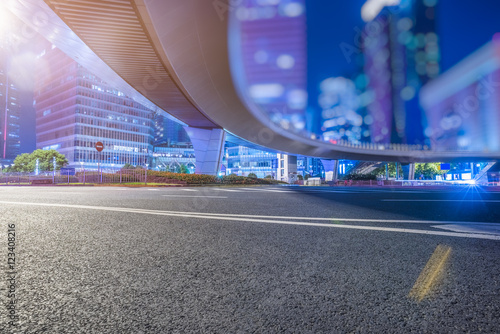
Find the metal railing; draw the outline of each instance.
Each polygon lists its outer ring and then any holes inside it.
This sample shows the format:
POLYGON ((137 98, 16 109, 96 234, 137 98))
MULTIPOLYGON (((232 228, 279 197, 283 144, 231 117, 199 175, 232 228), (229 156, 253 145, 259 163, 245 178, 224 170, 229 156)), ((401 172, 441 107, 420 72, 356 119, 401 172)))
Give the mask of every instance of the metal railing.
POLYGON ((475 183, 471 180, 442 181, 432 180, 351 180, 339 180, 335 181, 326 182, 331 186, 378 186, 401 187, 419 187, 442 186, 470 186, 475 183))
MULTIPOLYGON (((53 172, 42 172, 38 174, 32 173, 18 172, 0 173, 0 185, 31 185, 54 184, 113 184, 128 183, 147 184, 148 178, 148 171, 145 169, 134 169, 104 170, 101 171, 89 170, 72 171, 68 170, 63 172, 59 171, 53 172)), ((175 180, 171 180, 171 183, 179 183, 175 180)))

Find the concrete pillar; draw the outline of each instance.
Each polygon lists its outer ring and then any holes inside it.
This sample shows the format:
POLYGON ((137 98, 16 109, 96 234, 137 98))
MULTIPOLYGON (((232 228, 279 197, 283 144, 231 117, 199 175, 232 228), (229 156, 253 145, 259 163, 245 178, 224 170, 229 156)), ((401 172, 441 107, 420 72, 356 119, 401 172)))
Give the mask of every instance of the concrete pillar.
POLYGON ((220 169, 221 164, 224 152, 225 137, 226 135, 224 129, 209 129, 189 127, 184 127, 192 143, 195 155, 196 163, 196 174, 217 175, 220 169))
POLYGON ((414 180, 415 178, 415 163, 409 163, 411 164, 405 163, 407 164, 403 163, 404 164, 401 164, 403 171, 403 176, 405 180, 414 180))
POLYGON ((325 172, 325 181, 336 181, 338 178, 339 161, 337 160, 331 160, 321 159, 325 172))
POLYGON ((399 167, 399 163, 397 162, 395 163, 396 171, 396 180, 399 180, 400 176, 399 167))

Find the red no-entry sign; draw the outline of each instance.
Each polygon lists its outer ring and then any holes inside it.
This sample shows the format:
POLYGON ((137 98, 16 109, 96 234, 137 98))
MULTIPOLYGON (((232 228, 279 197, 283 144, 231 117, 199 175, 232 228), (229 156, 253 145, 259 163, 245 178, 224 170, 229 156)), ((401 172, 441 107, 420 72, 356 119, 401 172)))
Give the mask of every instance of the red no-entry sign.
POLYGON ((102 142, 97 142, 95 145, 96 150, 99 152, 103 151, 104 147, 104 146, 102 142))

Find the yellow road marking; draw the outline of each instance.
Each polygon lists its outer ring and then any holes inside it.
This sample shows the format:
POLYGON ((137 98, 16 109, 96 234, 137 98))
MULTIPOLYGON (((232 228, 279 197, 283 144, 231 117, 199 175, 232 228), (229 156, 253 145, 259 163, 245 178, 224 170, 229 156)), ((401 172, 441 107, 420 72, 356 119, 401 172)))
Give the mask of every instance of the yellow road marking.
POLYGON ((451 247, 447 246, 438 245, 409 293, 408 297, 416 300, 419 302, 423 300, 432 290, 437 284, 444 268, 449 259, 451 252, 451 247))

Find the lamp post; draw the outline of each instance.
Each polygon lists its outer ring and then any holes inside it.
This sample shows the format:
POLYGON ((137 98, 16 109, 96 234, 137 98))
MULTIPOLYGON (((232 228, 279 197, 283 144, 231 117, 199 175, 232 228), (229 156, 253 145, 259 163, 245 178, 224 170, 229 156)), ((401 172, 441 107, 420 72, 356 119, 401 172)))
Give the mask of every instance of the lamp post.
POLYGON ((53 160, 53 184, 55 184, 55 179, 56 163, 56 158, 54 155, 53 160))
POLYGON ((147 185, 147 173, 149 164, 148 163, 144 164, 146 165, 145 174, 145 185, 147 185))

